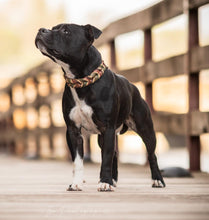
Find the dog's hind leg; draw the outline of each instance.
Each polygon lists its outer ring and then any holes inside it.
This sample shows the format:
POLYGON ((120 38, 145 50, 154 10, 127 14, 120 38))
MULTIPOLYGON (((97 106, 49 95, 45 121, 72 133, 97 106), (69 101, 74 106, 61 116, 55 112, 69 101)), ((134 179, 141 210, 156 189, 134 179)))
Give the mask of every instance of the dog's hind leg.
POLYGON ((68 191, 80 191, 82 190, 83 180, 83 139, 80 133, 77 129, 72 129, 68 128, 66 134, 67 143, 70 151, 73 163, 73 179, 72 183, 67 190, 68 191))
POLYGON ((145 144, 147 150, 148 156, 152 177, 153 183, 152 187, 165 187, 165 184, 162 176, 160 171, 158 167, 157 159, 155 153, 156 143, 156 139, 155 132, 153 127, 153 123, 151 117, 150 111, 146 102, 139 96, 137 96, 134 100, 132 112, 132 119, 134 122, 135 126, 134 130, 139 134, 145 144))

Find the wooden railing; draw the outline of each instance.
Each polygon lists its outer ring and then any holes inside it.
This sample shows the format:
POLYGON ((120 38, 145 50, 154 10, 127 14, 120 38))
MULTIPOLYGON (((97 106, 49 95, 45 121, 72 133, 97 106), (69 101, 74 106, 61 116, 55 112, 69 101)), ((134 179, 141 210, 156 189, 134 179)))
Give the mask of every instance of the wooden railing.
MULTIPOLYGON (((62 96, 62 91, 54 91, 50 82, 50 78, 52 74, 56 71, 61 72, 56 65, 49 61, 47 61, 38 66, 35 67, 22 76, 14 79, 5 89, 1 90, 1 95, 8 94, 10 102, 10 108, 5 112, 0 112, 0 150, 22 155, 33 157, 39 157, 41 152, 40 145, 41 136, 46 135, 48 139, 50 151, 47 156, 53 155, 53 142, 54 144, 53 137, 56 133, 65 134, 65 129, 63 125, 59 126, 54 126, 52 118, 52 113, 51 104, 56 100, 60 100, 62 96), (39 111, 42 106, 47 106, 48 110, 49 118, 49 126, 45 128, 38 125, 40 117, 39 111), (24 121, 27 121, 27 110, 33 107, 36 111, 37 117, 36 121, 37 125, 34 127, 27 126, 26 124, 31 122, 24 123, 24 121), (30 79, 35 90, 36 96, 34 100, 30 101, 26 100, 26 81, 30 79), (22 95, 25 100, 22 104, 16 104, 14 98, 14 89, 17 85, 24 90, 22 95), (16 115, 17 120, 23 120, 18 123, 23 124, 19 128, 15 124, 15 114, 14 116, 16 110, 21 110, 24 114, 22 118, 18 115, 16 115), (40 88, 41 84, 40 79, 41 75, 45 77, 45 88, 40 88), (41 95, 45 89, 49 95, 41 95), (33 147, 30 147, 30 139, 33 143, 33 147)), ((62 89, 64 86, 64 79, 62 83, 62 89)), ((22 98, 21 96, 16 98, 22 98)))
POLYGON ((110 49, 111 65, 115 70, 126 77, 132 82, 142 81, 145 85, 146 99, 152 112, 154 120, 155 130, 167 134, 172 134, 185 135, 187 138, 187 146, 189 150, 190 166, 190 170, 200 170, 200 135, 209 132, 209 112, 200 112, 199 107, 199 74, 201 70, 209 68, 209 46, 199 47, 198 9, 199 7, 209 3, 209 0, 165 0, 149 8, 116 21, 111 24, 103 30, 103 37, 96 42, 96 46, 100 46, 104 44, 109 44, 110 49), (181 14, 188 14, 188 49, 187 53, 162 60, 158 62, 154 62, 152 59, 152 34, 151 30, 154 25, 164 22, 181 14), (189 110, 187 114, 174 114, 163 112, 155 112, 153 106, 153 81, 162 77, 169 77, 183 74, 187 75, 188 77, 189 110), (144 65, 136 68, 128 69, 121 71, 118 70, 116 61, 115 38, 119 35, 138 30, 144 31, 144 65))
MULTIPOLYGON (((209 112, 200 112, 199 107, 199 72, 204 69, 209 69, 209 64, 208 60, 209 54, 209 46, 200 47, 198 35, 199 31, 198 24, 198 8, 203 5, 209 3, 209 0, 165 0, 149 8, 119 20, 112 23, 103 30, 103 35, 96 41, 95 45, 100 46, 107 44, 110 48, 111 68, 123 75, 132 82, 143 82, 145 86, 146 99, 151 109, 154 121, 155 130, 168 134, 185 135, 187 138, 187 146, 189 150, 190 166, 190 170, 200 170, 200 135, 209 132, 209 112), (159 24, 172 18, 185 13, 188 15, 188 49, 187 53, 162 60, 158 62, 153 61, 152 50, 152 32, 151 30, 154 25, 159 24), (154 110, 153 103, 153 80, 164 77, 169 77, 183 74, 188 76, 189 110, 187 114, 176 114, 164 112, 158 112, 154 110), (144 31, 144 65, 139 67, 123 70, 119 70, 117 66, 115 42, 116 36, 136 30, 140 30, 144 31)), ((18 139, 24 140, 24 149, 27 149, 27 136, 35 135, 37 153, 39 150, 40 135, 45 133, 49 136, 51 147, 53 144, 52 138, 54 133, 59 132, 64 133, 64 127, 55 127, 52 122, 50 127, 44 129, 36 128, 31 130, 27 128, 20 130, 15 129, 13 121, 13 114, 15 109, 20 107, 24 109, 32 106, 38 109, 44 104, 50 106, 51 102, 61 98, 61 92, 55 94, 51 88, 48 97, 42 97, 38 94, 35 101, 31 103, 26 103, 21 106, 14 105, 12 95, 12 89, 15 84, 20 84, 24 87, 26 79, 32 78, 38 88, 38 83, 37 76, 45 72, 49 80, 51 73, 56 66, 50 62, 46 62, 31 70, 23 76, 13 80, 11 84, 0 92, 9 94, 10 98, 10 109, 0 115, 0 149, 6 149, 11 151, 15 151, 15 145, 18 139)))

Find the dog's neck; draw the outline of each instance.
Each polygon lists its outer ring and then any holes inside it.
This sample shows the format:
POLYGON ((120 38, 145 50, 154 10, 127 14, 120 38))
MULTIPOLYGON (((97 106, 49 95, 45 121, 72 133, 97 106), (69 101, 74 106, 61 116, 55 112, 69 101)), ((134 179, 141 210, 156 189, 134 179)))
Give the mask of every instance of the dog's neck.
POLYGON ((66 82, 69 87, 74 88, 83 88, 88 86, 94 83, 99 79, 101 78, 107 68, 107 67, 103 61, 98 68, 94 70, 91 74, 83 78, 76 79, 74 78, 69 77, 67 74, 65 75, 64 76, 66 82))
POLYGON ((88 75, 98 67, 99 67, 102 61, 102 59, 101 55, 97 49, 93 46, 91 46, 88 50, 86 57, 87 55, 87 62, 85 64, 84 76, 87 76, 88 75))
POLYGON ((64 66, 60 64, 65 75, 66 75, 71 78, 82 78, 90 74, 101 64, 102 60, 101 55, 97 49, 93 46, 90 46, 88 50, 83 59, 76 62, 72 62, 65 65, 64 66))

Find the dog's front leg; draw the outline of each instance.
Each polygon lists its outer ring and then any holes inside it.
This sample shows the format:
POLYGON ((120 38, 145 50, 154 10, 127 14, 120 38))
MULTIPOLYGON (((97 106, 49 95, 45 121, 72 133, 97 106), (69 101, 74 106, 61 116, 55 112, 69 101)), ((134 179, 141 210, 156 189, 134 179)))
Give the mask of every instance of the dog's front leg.
POLYGON ((72 183, 67 190, 70 191, 80 191, 82 190, 83 180, 83 139, 79 131, 72 129, 70 129, 68 128, 66 135, 67 142, 71 155, 73 162, 73 179, 72 183))
POLYGON ((114 187, 113 188, 112 173, 112 167, 113 159, 115 148, 115 129, 111 128, 107 128, 105 132, 102 134, 103 138, 104 141, 101 149, 102 157, 102 161, 100 175, 100 181, 98 187, 98 191, 113 191, 114 187))

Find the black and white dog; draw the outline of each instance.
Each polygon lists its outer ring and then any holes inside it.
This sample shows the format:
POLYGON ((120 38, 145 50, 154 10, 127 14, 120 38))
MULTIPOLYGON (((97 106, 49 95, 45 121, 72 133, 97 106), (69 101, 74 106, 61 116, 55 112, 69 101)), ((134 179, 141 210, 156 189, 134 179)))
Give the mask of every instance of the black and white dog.
POLYGON ((73 181, 68 190, 76 191, 82 190, 83 176, 83 135, 88 134, 98 134, 98 142, 101 149, 102 159, 98 191, 112 191, 118 179, 117 162, 118 164, 117 154, 115 146, 115 137, 118 132, 123 133, 129 128, 135 131, 143 140, 146 146, 153 182, 153 187, 166 187, 159 170, 155 153, 156 139, 150 112, 146 103, 142 98, 137 88, 125 78, 114 73, 106 67, 102 60, 100 53, 92 44, 101 34, 102 32, 94 26, 88 25, 82 26, 74 24, 59 24, 50 30, 42 28, 39 30, 35 40, 36 47, 45 55, 61 66, 66 79, 66 83, 62 101, 63 113, 67 128, 66 136, 68 145, 71 153, 74 164, 73 181))

